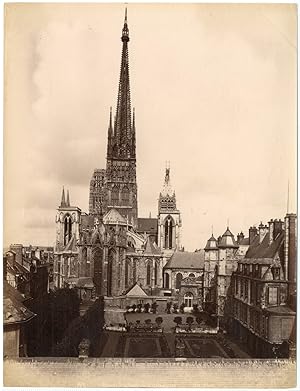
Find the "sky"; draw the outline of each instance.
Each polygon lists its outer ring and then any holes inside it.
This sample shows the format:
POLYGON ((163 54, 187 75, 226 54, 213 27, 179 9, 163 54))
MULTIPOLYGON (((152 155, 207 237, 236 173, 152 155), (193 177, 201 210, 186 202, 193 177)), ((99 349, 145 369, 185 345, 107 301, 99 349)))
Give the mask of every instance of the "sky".
MULTIPOLYGON (((242 230, 246 235, 250 226, 268 222, 272 218, 285 218, 289 185, 289 212, 296 212, 297 52, 296 22, 296 5, 226 4, 132 4, 128 6, 130 83, 132 105, 136 111, 137 169, 139 217, 157 216, 158 197, 163 185, 166 161, 170 161, 172 183, 182 218, 182 243, 189 252, 204 247, 213 230, 215 236, 223 235, 228 223, 234 235, 242 230)), ((121 34, 124 18, 124 5, 120 4, 7 4, 5 11, 4 203, 4 244, 17 243, 54 246, 56 210, 60 202, 62 186, 70 191, 71 203, 88 212, 89 182, 95 168, 105 168, 107 133, 110 106, 116 109, 121 53, 121 34)))

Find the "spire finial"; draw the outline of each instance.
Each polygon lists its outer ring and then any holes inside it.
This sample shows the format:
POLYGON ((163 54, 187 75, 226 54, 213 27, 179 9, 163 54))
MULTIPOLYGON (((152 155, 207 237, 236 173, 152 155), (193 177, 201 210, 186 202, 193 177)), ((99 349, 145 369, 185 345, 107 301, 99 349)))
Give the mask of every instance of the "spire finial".
POLYGON ((211 226, 212 232, 212 237, 213 235, 213 225, 211 226))
POLYGON ((61 205, 59 206, 64 207, 66 206, 65 195, 64 187, 63 185, 62 194, 61 201, 61 205))
POLYGON ((112 108, 110 105, 110 115, 109 124, 109 128, 112 129, 112 108))
POLYGON ((122 39, 121 37, 122 42, 128 42, 129 40, 129 32, 127 22, 127 8, 126 6, 125 11, 124 26, 122 32, 122 39))
POLYGON ((67 190, 67 195, 66 206, 69 207, 70 207, 70 203, 69 190, 67 190))
POLYGON ((229 218, 227 218, 227 229, 229 229, 229 218))

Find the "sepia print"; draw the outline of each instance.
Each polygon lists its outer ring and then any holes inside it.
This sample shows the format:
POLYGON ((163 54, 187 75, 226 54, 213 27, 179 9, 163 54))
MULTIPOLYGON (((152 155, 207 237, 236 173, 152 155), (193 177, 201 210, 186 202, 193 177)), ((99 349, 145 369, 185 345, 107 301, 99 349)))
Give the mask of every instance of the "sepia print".
POLYGON ((290 4, 39 4, 11 4, 5 4, 4 179, 4 243, 3 256, 4 386, 26 387, 215 387, 290 388, 296 386, 296 261, 297 257, 296 162, 297 96, 297 6, 290 4))

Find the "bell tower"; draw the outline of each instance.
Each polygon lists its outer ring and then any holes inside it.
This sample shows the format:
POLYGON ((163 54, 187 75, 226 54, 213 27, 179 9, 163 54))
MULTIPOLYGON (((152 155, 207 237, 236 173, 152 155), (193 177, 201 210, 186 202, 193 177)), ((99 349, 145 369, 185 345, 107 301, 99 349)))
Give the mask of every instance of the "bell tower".
POLYGON ((81 211, 77 206, 71 206, 70 201, 69 191, 67 191, 67 196, 65 195, 65 191, 63 187, 61 201, 60 205, 57 210, 56 221, 56 247, 57 251, 62 251, 66 249, 73 249, 76 245, 79 239, 79 230, 81 211))
POLYGON ((170 178, 170 167, 171 166, 167 165, 165 174, 165 178, 163 187, 162 191, 159 196, 158 207, 158 245, 166 256, 171 255, 175 250, 179 250, 180 246, 180 237, 181 219, 180 212, 176 206, 176 199, 175 192, 172 188, 170 178))

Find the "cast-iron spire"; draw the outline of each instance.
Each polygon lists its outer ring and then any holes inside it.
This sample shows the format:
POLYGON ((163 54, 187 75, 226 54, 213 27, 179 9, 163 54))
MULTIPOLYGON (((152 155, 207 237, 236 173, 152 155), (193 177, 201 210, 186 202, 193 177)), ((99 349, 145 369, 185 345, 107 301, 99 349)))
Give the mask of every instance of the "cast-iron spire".
POLYGON ((114 158, 133 158, 136 156, 132 156, 132 152, 133 130, 131 124, 131 105, 130 94, 129 71, 128 49, 129 35, 129 31, 127 23, 127 10, 126 8, 125 13, 124 25, 122 31, 122 35, 121 39, 122 43, 122 50, 120 75, 115 122, 114 127, 114 145, 118 146, 114 150, 114 158))

